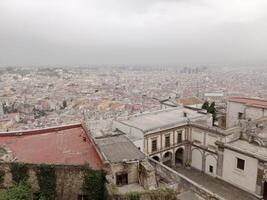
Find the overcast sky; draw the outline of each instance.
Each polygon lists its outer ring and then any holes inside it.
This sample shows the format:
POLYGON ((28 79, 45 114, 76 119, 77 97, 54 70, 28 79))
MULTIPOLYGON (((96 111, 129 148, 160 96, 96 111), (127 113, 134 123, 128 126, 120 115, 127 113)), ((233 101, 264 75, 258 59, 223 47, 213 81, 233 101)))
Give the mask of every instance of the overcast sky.
POLYGON ((170 65, 185 66, 197 65, 238 66, 249 65, 254 66, 263 65, 267 66, 267 0, 0 0, 0 65, 14 65, 18 66, 33 65, 119 65, 127 64, 160 65, 170 65))

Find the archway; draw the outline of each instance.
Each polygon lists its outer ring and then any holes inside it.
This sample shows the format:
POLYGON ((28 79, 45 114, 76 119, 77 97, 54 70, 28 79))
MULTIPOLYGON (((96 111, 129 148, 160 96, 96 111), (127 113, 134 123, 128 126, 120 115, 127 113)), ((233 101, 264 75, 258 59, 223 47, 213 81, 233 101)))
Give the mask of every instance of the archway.
POLYGON ((178 165, 182 165, 183 163, 183 155, 184 151, 183 148, 180 148, 176 150, 175 157, 175 164, 178 165))
POLYGON ((191 155, 191 165, 192 167, 201 171, 202 171, 202 160, 203 162, 202 155, 202 151, 199 149, 198 148, 194 148, 193 150, 192 148, 191 155))
POLYGON ((159 162, 160 160, 161 159, 157 156, 154 156, 151 158, 159 162))
POLYGON ((167 167, 172 167, 172 153, 170 152, 166 152, 163 157, 163 161, 162 159, 164 165, 169 166, 167 167))

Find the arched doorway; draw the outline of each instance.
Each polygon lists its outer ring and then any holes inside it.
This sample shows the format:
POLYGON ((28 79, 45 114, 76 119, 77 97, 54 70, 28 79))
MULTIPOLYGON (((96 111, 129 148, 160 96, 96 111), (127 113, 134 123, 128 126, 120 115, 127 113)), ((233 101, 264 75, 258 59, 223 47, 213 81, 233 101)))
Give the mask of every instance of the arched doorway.
POLYGON ((151 158, 159 162, 160 160, 161 159, 157 156, 154 156, 151 158))
POLYGON ((183 163, 183 152, 184 152, 183 148, 180 148, 176 150, 175 157, 175 164, 178 165, 182 165, 183 163))
POLYGON ((170 167, 172 167, 172 153, 170 152, 166 152, 163 157, 162 163, 167 166, 170 167))

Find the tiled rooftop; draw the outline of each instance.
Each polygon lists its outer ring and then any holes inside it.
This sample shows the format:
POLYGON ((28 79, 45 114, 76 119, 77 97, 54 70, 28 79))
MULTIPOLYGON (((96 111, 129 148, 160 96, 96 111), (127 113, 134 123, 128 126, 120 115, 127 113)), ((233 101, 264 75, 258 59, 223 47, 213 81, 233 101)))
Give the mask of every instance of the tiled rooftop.
POLYGON ((101 158, 98 154, 94 144, 89 137, 85 129, 81 124, 76 124, 74 125, 64 126, 45 129, 38 130, 34 130, 18 132, 12 132, 0 133, 0 148, 5 150, 12 158, 12 160, 29 163, 37 164, 42 163, 51 164, 78 165, 89 164, 91 167, 96 169, 101 168, 102 164, 101 158))
POLYGON ((239 97, 233 97, 229 98, 229 101, 234 102, 245 104, 249 106, 263 108, 267 108, 267 100, 257 99, 253 98, 239 97))

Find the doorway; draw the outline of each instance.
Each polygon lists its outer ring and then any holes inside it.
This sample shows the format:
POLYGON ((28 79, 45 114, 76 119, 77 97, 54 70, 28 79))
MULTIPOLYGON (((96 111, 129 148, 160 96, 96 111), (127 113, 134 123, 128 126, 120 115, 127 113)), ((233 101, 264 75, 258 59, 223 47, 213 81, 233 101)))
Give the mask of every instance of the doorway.
POLYGON ((116 176, 116 185, 119 186, 127 185, 128 183, 128 173, 127 172, 123 172, 121 173, 117 173, 116 176))
POLYGON ((267 200, 267 183, 265 180, 264 184, 263 197, 264 200, 267 200))

